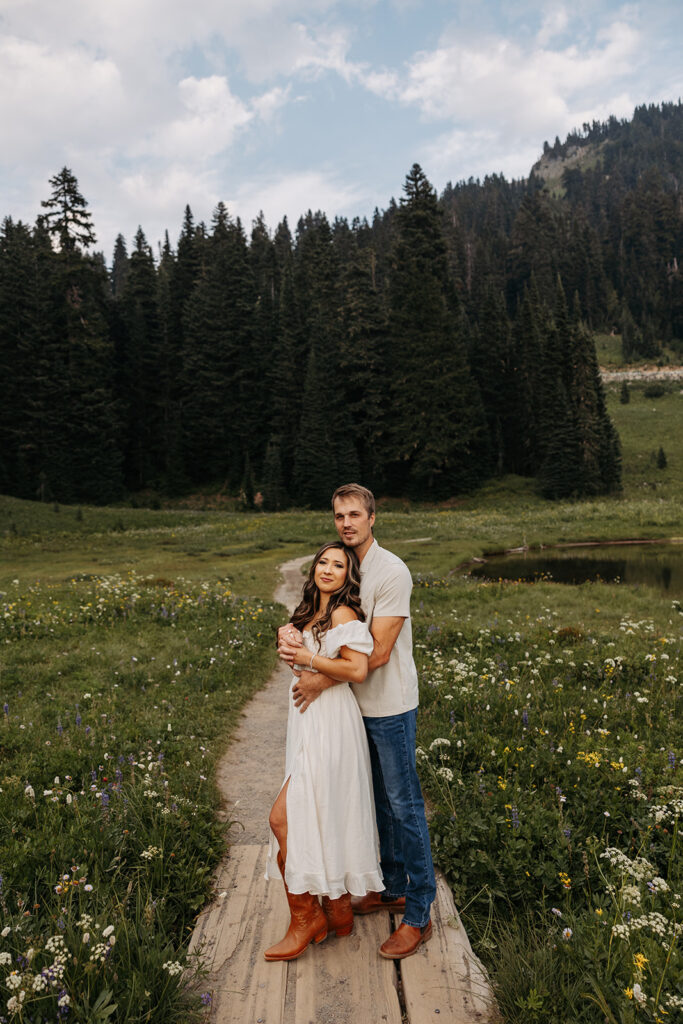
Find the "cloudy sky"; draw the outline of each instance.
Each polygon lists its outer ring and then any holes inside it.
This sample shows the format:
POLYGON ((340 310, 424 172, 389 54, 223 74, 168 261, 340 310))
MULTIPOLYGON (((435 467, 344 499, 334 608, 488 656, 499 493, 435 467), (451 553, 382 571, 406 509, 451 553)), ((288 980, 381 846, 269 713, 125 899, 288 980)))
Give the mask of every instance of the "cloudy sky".
POLYGON ((367 216, 399 195, 406 172, 417 160, 439 191, 450 181, 502 171, 508 177, 527 175, 543 144, 594 118, 630 116, 635 105, 683 97, 683 22, 679 0, 623 4, 599 0, 271 0, 0 0, 0 214, 32 222, 49 192, 48 179, 65 164, 74 171, 93 213, 99 244, 108 259, 119 230, 130 243, 139 223, 154 246, 167 227, 175 244, 186 202, 198 219, 207 219, 221 198, 248 228, 260 209, 273 229, 285 213, 293 224, 306 209, 323 209, 328 215, 367 216))

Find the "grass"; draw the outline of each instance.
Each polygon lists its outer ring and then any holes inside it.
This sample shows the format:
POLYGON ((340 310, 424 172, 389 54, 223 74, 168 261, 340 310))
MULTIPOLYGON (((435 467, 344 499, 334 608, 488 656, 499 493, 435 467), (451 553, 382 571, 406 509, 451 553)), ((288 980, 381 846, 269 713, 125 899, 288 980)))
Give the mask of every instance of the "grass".
MULTIPOLYGON (((545 503, 528 480, 508 476, 442 507, 410 507, 398 501, 380 503, 378 539, 406 560, 413 573, 416 647, 422 680, 421 769, 435 809, 434 851, 454 888, 471 936, 492 970, 502 1006, 509 1021, 595 1021, 595 1006, 607 1020, 658 1019, 637 1001, 642 990, 661 1013, 681 985, 678 961, 648 929, 608 942, 620 914, 635 913, 628 871, 601 858, 609 841, 631 859, 641 851, 670 888, 654 893, 640 885, 640 907, 673 921, 677 863, 674 853, 680 751, 679 658, 679 607, 646 587, 489 584, 465 580, 462 565, 470 558, 511 547, 628 537, 665 538, 679 535, 682 483, 673 439, 681 434, 681 396, 673 389, 654 401, 633 386, 629 405, 621 406, 616 387, 607 396, 624 449, 624 493, 620 497, 579 502, 545 503), (650 456, 663 445, 669 466, 659 471, 650 456), (668 818, 653 822, 653 807, 666 805, 668 818)), ((210 891, 212 869, 225 847, 212 773, 245 701, 266 678, 273 661, 272 631, 284 613, 270 604, 278 563, 310 551, 333 533, 330 513, 296 511, 271 515, 185 509, 71 508, 0 498, 0 899, 8 931, 0 937, 0 974, 12 980, 5 1000, 23 996, 23 1020, 64 1017, 79 1021, 185 1021, 202 1009, 181 984, 192 920, 210 891)))
POLYGON ((650 366, 654 363, 665 367, 669 365, 679 365, 681 360, 680 353, 676 348, 663 346, 661 353, 656 360, 648 359, 642 359, 629 364, 624 364, 621 334, 597 334, 595 338, 597 358, 600 365, 608 369, 637 369, 645 365, 650 366))
POLYGON ((157 1021, 192 1020, 196 1002, 181 987, 185 948, 194 917, 211 892, 211 873, 224 849, 225 826, 217 819, 218 797, 212 780, 217 760, 247 698, 260 684, 273 662, 272 634, 279 617, 273 606, 235 596, 227 584, 147 579, 131 573, 7 585, 0 622, 2 720, 0 724, 0 898, 4 926, 0 940, 0 976, 26 1021, 52 1020, 68 1007, 73 1020, 157 1021))

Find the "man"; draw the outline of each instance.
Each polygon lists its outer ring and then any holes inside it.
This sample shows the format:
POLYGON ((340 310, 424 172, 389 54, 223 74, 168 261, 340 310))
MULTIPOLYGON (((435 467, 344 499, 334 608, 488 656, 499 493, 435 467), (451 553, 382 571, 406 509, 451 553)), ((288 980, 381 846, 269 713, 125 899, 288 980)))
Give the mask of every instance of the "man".
MULTIPOLYGON (((356 483, 337 488, 332 499, 336 529, 344 544, 355 549, 361 564, 361 601, 374 641, 366 682, 352 685, 365 723, 370 753, 382 869, 386 891, 352 899, 355 914, 363 914, 382 909, 403 911, 402 923, 379 949, 382 957, 399 960, 414 953, 432 934, 430 911, 436 890, 424 804, 415 764, 415 746, 418 693, 417 674, 413 659, 410 614, 411 575, 401 559, 379 546, 373 536, 375 505, 372 493, 356 483)), ((318 673, 303 672, 293 691, 295 704, 302 713, 327 688, 339 682, 318 673)), ((290 625, 279 630, 279 655, 289 662, 302 638, 290 625)))

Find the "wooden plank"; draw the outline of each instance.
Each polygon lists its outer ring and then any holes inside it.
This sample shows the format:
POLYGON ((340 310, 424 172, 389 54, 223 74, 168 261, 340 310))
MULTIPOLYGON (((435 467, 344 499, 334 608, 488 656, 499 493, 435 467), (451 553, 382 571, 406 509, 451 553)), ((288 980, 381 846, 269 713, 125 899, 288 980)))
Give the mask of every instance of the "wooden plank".
POLYGON ((206 987, 212 994, 211 1021, 215 1024, 242 1024, 260 1021, 264 1024, 283 1024, 287 979, 287 963, 267 963, 263 957, 263 950, 284 936, 290 919, 284 889, 278 882, 266 882, 264 877, 267 849, 264 845, 232 846, 229 856, 220 867, 217 879, 217 889, 228 894, 218 898, 199 918, 189 950, 200 952, 209 971, 206 987))
POLYGON ((343 938, 329 937, 322 943, 309 948, 290 970, 296 965, 295 1011, 292 1024, 356 1024, 368 1022, 375 1024, 401 1024, 402 1018, 398 996, 395 964, 378 956, 378 948, 391 932, 391 922, 388 912, 356 917, 352 934, 343 938))
POLYGON ((433 936, 415 954, 401 961, 401 972, 405 1007, 410 1024, 434 1024, 437 1014, 439 1020, 451 1024, 484 1024, 495 1019, 495 1001, 485 969, 473 952, 464 928, 455 908, 451 891, 441 873, 437 871, 437 896, 432 908, 433 936))

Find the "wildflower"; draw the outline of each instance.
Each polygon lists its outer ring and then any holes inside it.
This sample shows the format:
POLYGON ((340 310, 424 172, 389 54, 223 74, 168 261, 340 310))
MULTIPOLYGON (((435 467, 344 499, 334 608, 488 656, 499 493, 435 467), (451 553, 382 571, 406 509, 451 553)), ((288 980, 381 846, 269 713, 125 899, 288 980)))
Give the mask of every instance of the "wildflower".
POLYGON ((161 966, 170 974, 168 975, 174 976, 182 973, 183 969, 182 965, 177 961, 167 961, 161 966))
POLYGON ((25 788, 24 793, 27 798, 31 800, 35 800, 35 792, 32 786, 29 783, 25 788))
POLYGON ((641 987, 639 983, 634 983, 633 988, 633 999, 637 1001, 641 1005, 646 1002, 647 998, 641 987))
POLYGON ((114 927, 113 925, 109 925, 103 930, 102 935, 105 938, 109 937, 114 931, 114 927))
POLYGON ((551 912, 558 917, 562 917, 562 913, 558 908, 554 907, 552 909, 551 907, 551 912))
POLYGON ((562 936, 563 940, 567 941, 571 939, 573 932, 571 928, 567 927, 562 931, 562 936))
POLYGON ((636 953, 633 958, 634 965, 638 971, 642 971, 645 965, 649 962, 647 958, 641 953, 636 953))

